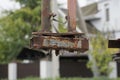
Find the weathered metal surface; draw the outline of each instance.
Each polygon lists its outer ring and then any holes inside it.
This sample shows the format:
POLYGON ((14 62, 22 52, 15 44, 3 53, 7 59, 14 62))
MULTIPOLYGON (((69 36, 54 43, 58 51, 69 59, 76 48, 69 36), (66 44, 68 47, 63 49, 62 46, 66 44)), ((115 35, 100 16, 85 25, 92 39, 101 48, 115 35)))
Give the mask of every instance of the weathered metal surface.
POLYGON ((84 36, 84 33, 51 33, 39 32, 33 32, 32 35, 36 35, 41 36, 41 35, 44 36, 51 36, 64 37, 76 37, 76 36, 80 37, 84 36))
POLYGON ((68 0, 68 17, 67 15, 68 23, 68 32, 70 33, 49 33, 50 31, 50 18, 52 15, 50 13, 50 0, 42 0, 42 10, 41 14, 42 20, 41 18, 42 23, 41 21, 42 30, 39 32, 33 32, 32 34, 33 36, 30 42, 30 44, 31 48, 38 49, 54 49, 56 50, 56 54, 59 53, 59 50, 64 49, 64 50, 73 51, 78 51, 83 52, 88 50, 89 46, 88 39, 84 37, 84 34, 82 33, 76 33, 76 5, 77 1, 75 0, 68 0))
POLYGON ((42 5, 41 3, 42 7, 41 10, 42 8, 41 13, 41 20, 42 32, 50 32, 51 25, 50 18, 50 12, 51 14, 50 7, 50 1, 52 0, 42 0, 42 5))
POLYGON ((116 40, 109 40, 108 47, 111 48, 120 48, 120 39, 116 40))
POLYGON ((76 5, 77 1, 75 0, 68 0, 68 31, 71 32, 76 32, 76 5))
MULTIPOLYGON (((71 35, 65 35, 64 33, 64 37, 62 33, 62 35, 58 34, 54 35, 56 34, 53 35, 52 33, 52 36, 48 35, 50 36, 42 34, 40 35, 42 36, 36 35, 38 36, 35 35, 31 40, 31 48, 42 49, 53 49, 58 50, 63 49, 71 51, 79 51, 83 52, 87 50, 88 50, 88 40, 85 38, 81 38, 83 37, 79 38, 79 37, 74 35, 74 38, 73 35, 69 34, 71 35)), ((75 34, 78 35, 78 34, 79 33, 75 34)))

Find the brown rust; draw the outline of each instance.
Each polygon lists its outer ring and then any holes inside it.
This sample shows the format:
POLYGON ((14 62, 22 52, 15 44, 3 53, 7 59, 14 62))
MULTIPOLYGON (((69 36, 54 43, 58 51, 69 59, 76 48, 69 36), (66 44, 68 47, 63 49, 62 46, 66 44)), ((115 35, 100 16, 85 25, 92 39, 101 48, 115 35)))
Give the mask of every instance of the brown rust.
POLYGON ((76 32, 76 7, 77 1, 75 0, 68 0, 68 32, 76 32))
POLYGON ((42 0, 42 4, 41 19, 42 23, 41 21, 42 30, 39 32, 33 32, 32 34, 33 36, 30 42, 31 44, 30 43, 31 48, 38 49, 55 49, 56 53, 57 56, 59 54, 59 50, 64 49, 64 50, 73 51, 78 51, 83 52, 88 50, 89 49, 89 45, 88 40, 85 36, 84 38, 84 33, 77 33, 76 30, 76 5, 77 1, 75 0, 68 0, 68 32, 70 33, 51 33, 50 30, 51 26, 50 21, 51 12, 50 11, 50 1, 52 0, 42 0))
POLYGON ((42 36, 40 35, 45 36, 51 36, 64 37, 73 37, 77 36, 81 37, 84 36, 84 33, 51 33, 39 32, 33 32, 32 35, 37 35, 42 36))
POLYGON ((35 39, 35 37, 31 39, 32 41, 32 48, 45 49, 53 49, 58 50, 63 49, 71 51, 79 51, 83 52, 87 50, 88 50, 88 40, 87 39, 79 38, 73 38, 65 37, 67 38, 62 37, 50 36, 39 36, 37 37, 35 39))
POLYGON ((41 3, 42 7, 41 10, 42 8, 41 13, 41 22, 42 30, 40 31, 45 32, 50 32, 51 25, 50 20, 50 12, 51 14, 50 7, 50 1, 52 0, 42 0, 42 5, 41 3))

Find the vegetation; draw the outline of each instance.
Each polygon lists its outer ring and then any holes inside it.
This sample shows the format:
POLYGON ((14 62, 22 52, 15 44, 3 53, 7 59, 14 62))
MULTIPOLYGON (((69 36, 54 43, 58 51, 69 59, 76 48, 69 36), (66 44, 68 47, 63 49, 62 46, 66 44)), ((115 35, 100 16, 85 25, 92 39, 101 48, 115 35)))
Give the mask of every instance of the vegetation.
MULTIPOLYGON (((6 63, 12 60, 14 60, 23 47, 27 46, 29 45, 29 41, 31 36, 31 34, 33 31, 37 31, 40 30, 41 26, 40 28, 41 20, 41 8, 40 3, 41 5, 41 0, 15 0, 15 1, 20 3, 21 4, 21 8, 19 10, 13 11, 6 11, 3 13, 7 15, 5 17, 4 15, 1 19, 0 17, 0 39, 1 37, 0 42, 0 63, 6 63)), ((61 26, 61 24, 58 24, 62 27, 60 27, 59 26, 60 32, 63 32, 68 31, 61 26)))
MULTIPOLYGON (((100 77, 96 78, 59 78, 55 79, 56 80, 120 80, 120 79, 110 79, 106 77, 100 77)), ((20 80, 54 80, 54 79, 42 79, 38 78, 28 77, 29 78, 21 79, 17 79, 20 80)))
MULTIPOLYGON (((96 64, 97 70, 98 68, 99 76, 103 75, 106 76, 110 73, 111 69, 112 70, 109 66, 109 62, 112 61, 112 54, 116 52, 118 50, 116 49, 109 49, 108 46, 108 40, 105 38, 106 37, 101 34, 97 34, 96 37, 92 37, 90 40, 91 44, 92 44, 92 48, 93 48, 90 52, 92 56, 92 57, 94 60, 96 64)), ((91 60, 88 64, 88 67, 92 69, 92 65, 95 63, 92 61, 91 60)))
POLYGON ((14 11, 5 11, 5 15, 6 14, 8 15, 1 18, 0 19, 0 63, 5 63, 15 59, 16 56, 25 45, 27 46, 29 42, 30 36, 32 31, 36 31, 35 30, 40 28, 41 21, 40 14, 40 10, 41 10, 40 6, 41 0, 17 0, 15 1, 20 2, 21 6, 21 9, 17 10, 13 12, 14 11))
POLYGON ((59 24, 58 29, 60 33, 66 33, 68 31, 66 27, 65 29, 65 26, 66 22, 63 22, 60 16, 59 20, 59 24))

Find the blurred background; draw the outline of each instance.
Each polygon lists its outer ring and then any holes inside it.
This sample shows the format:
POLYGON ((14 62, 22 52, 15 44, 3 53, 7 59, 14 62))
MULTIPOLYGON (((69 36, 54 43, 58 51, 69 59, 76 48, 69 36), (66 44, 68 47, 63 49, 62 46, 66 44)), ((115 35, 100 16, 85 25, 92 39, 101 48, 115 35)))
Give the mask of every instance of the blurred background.
MULTIPOLYGON (((119 79, 120 75, 120 61, 119 63, 120 57, 119 45, 120 33, 120 26, 119 28, 120 22, 120 9, 119 11, 120 5, 120 0, 76 0, 78 1, 78 5, 77 10, 78 15, 76 15, 76 31, 80 33, 85 33, 89 41, 89 50, 85 52, 74 51, 72 52, 64 50, 59 51, 60 55, 56 56, 54 50, 52 52, 47 50, 41 50, 30 49, 30 40, 32 36, 32 32, 39 31, 41 30, 41 11, 42 7, 41 6, 42 0, 5 0, 0 3, 0 79, 3 80, 9 79, 10 80, 15 80, 19 79, 28 80, 51 79, 60 80, 73 80, 88 80, 92 80, 96 79, 100 80, 119 79), (118 40, 118 43, 114 44, 119 46, 118 47, 112 48, 108 48, 109 42, 109 40, 118 40)), ((67 31, 67 26, 65 16, 67 16, 67 10, 68 12, 67 4, 67 0, 51 0, 51 12, 55 13, 57 16, 54 18, 58 21, 56 22, 51 20, 51 27, 52 25, 51 31, 53 32, 66 33, 67 31)))

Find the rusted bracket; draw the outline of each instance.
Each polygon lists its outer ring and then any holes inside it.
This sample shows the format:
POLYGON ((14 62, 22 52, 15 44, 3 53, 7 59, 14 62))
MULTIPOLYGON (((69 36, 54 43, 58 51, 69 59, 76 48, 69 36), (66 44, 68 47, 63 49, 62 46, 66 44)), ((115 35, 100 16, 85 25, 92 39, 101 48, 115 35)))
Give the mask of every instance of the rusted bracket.
POLYGON ((61 33, 57 34, 59 33, 33 33, 34 36, 31 40, 31 48, 42 49, 53 49, 58 50, 62 49, 70 51, 79 51, 83 52, 87 50, 88 50, 88 40, 86 38, 82 37, 84 34, 78 33, 64 33, 66 34, 61 33))
POLYGON ((33 32, 32 34, 33 36, 31 40, 30 39, 30 44, 31 48, 36 49, 56 49, 54 50, 58 51, 62 49, 70 51, 77 51, 84 52, 88 50, 89 48, 89 44, 88 40, 84 35, 83 33, 77 33, 76 30, 76 5, 77 1, 75 0, 68 0, 68 14, 67 18, 68 22, 68 33, 50 33, 50 25, 51 27, 50 22, 50 3, 49 1, 51 0, 42 0, 42 13, 41 11, 42 20, 41 25, 42 23, 42 30, 39 32, 33 32))

